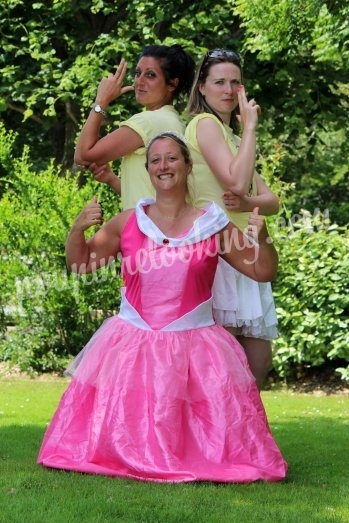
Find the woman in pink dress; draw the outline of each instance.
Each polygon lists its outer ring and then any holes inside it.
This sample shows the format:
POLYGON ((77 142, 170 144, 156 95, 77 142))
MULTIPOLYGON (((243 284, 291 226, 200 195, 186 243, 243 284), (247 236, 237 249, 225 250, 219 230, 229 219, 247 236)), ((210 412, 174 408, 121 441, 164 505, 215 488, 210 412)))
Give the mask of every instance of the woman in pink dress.
POLYGON ((272 436, 256 384, 241 346, 225 329, 214 322, 212 314, 212 286, 219 255, 241 272, 259 281, 268 281, 276 276, 277 256, 262 218, 256 208, 250 218, 251 239, 246 239, 214 202, 201 211, 187 203, 187 180, 192 164, 188 148, 180 137, 169 132, 155 137, 147 148, 147 168, 156 192, 156 200, 142 200, 137 206, 114 217, 89 239, 85 239, 85 230, 101 221, 101 207, 95 198, 82 211, 75 221, 67 239, 66 254, 68 267, 79 274, 91 272, 111 262, 121 253, 125 288, 119 313, 104 322, 67 370, 73 378, 62 398, 44 437, 37 462, 47 467, 150 481, 172 482, 191 481, 240 482, 283 480, 287 466, 272 436))

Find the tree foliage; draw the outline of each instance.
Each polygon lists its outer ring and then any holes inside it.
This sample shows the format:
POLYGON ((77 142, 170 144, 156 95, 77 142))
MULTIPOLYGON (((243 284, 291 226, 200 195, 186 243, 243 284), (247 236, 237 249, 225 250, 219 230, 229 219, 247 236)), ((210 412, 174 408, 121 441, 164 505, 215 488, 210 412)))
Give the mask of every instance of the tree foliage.
MULTIPOLYGON (((29 2, 22 0, 0 0, 0 28, 3 53, 0 62, 2 81, 0 88, 0 111, 7 128, 19 131, 17 142, 18 151, 26 144, 30 144, 38 166, 43 166, 52 156, 64 170, 71 167, 76 136, 94 97, 97 84, 102 75, 114 69, 122 55, 130 63, 129 80, 130 84, 136 58, 143 46, 155 42, 182 43, 198 60, 207 48, 220 47, 234 48, 243 53, 246 84, 250 93, 258 99, 263 109, 259 140, 262 155, 280 145, 284 150, 278 174, 284 182, 296 182, 296 190, 289 202, 296 213, 301 208, 330 208, 333 218, 341 223, 348 222, 349 206, 342 196, 348 189, 348 165, 349 147, 347 117, 349 101, 348 58, 349 8, 348 1, 334 0, 226 0, 214 3, 210 0, 191 1, 183 0, 173 3, 144 0, 118 1, 104 0, 61 0, 29 2)), ((112 118, 106 132, 137 109, 130 92, 111 108, 112 118)))
POLYGON ((347 1, 306 0, 257 1, 237 0, 235 11, 241 18, 241 26, 244 30, 243 51, 253 54, 252 69, 248 75, 256 79, 255 92, 262 104, 267 110, 267 115, 263 123, 265 135, 262 143, 273 143, 276 139, 285 151, 280 168, 280 175, 284 181, 296 182, 296 192, 289 200, 295 213, 302 207, 309 209, 330 209, 334 219, 345 224, 349 219, 349 202, 342 196, 348 192, 348 168, 349 148, 347 117, 349 105, 349 5, 347 1))

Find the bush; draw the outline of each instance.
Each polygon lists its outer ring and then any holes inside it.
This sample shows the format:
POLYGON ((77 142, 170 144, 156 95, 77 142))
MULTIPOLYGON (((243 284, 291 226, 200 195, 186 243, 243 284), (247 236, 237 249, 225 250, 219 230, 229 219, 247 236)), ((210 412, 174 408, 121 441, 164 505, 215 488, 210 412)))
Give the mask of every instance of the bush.
MULTIPOLYGON (((348 228, 329 223, 325 216, 318 212, 312 217, 308 211, 302 211, 301 215, 290 220, 287 225, 280 228, 280 219, 273 224, 278 230, 275 235, 280 262, 277 280, 273 283, 274 294, 279 322, 280 337, 274 342, 274 364, 276 372, 283 377, 287 377, 307 366, 319 366, 329 360, 349 362, 348 314, 349 297, 347 288, 349 259, 348 250, 348 228)), ((342 367, 338 370, 345 380, 348 375, 348 368, 342 367)))
POLYGON ((97 275, 77 278, 66 270, 64 248, 67 233, 75 217, 97 190, 103 205, 106 218, 115 212, 116 199, 114 195, 109 196, 104 186, 96 187, 95 182, 88 181, 81 187, 69 173, 64 177, 58 177, 55 168, 51 164, 45 171, 35 172, 29 162, 26 149, 22 157, 13 162, 14 167, 5 193, 0 201, 0 211, 2 218, 0 226, 0 240, 1 250, 0 273, 1 300, 4 310, 6 326, 13 326, 0 341, 0 358, 18 364, 21 369, 31 372, 59 370, 65 367, 67 359, 80 350, 103 319, 118 307, 120 282, 117 267, 106 269, 97 275))

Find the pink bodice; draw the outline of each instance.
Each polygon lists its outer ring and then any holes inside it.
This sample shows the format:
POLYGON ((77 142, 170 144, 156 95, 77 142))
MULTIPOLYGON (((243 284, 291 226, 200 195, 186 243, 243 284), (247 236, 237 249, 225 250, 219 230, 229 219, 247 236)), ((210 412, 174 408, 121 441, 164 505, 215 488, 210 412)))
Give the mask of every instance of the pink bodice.
POLYGON ((147 216, 144 210, 147 206, 140 205, 131 216, 126 225, 121 238, 121 249, 123 256, 122 266, 124 282, 126 289, 125 297, 128 302, 152 330, 160 330, 196 309, 200 312, 200 305, 211 299, 213 282, 218 260, 219 237, 216 233, 228 222, 223 213, 219 213, 220 220, 209 210, 196 220, 193 227, 186 235, 179 238, 166 238, 147 216))

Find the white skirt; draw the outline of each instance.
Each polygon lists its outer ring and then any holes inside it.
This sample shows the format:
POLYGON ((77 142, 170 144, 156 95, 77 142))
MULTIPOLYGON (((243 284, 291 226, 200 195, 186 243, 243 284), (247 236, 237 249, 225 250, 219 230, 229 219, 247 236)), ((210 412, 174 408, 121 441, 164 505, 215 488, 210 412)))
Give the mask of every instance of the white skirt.
POLYGON ((237 334, 242 336, 270 340, 278 337, 276 311, 270 282, 265 282, 259 283, 238 272, 220 257, 215 277, 213 288, 213 314, 216 322, 221 325, 227 327, 233 327, 237 329, 237 334))

